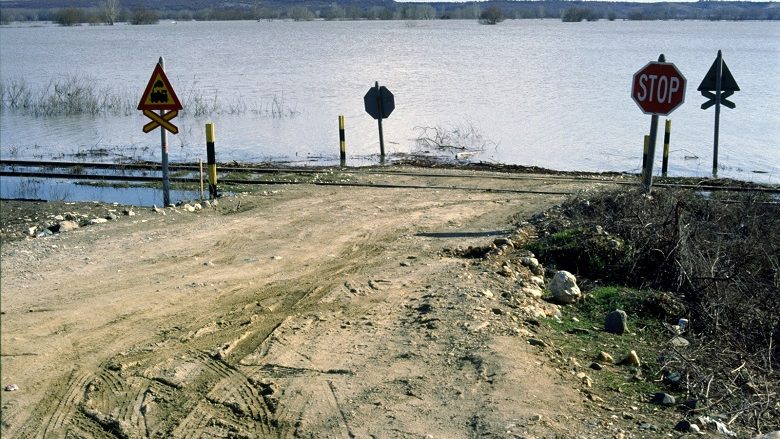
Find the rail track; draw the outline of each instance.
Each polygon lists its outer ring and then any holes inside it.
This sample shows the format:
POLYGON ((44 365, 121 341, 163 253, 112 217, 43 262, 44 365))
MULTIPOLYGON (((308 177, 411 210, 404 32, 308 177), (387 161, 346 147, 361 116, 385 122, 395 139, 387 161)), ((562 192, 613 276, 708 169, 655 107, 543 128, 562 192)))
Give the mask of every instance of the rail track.
MULTIPOLYGON (((453 190, 467 190, 548 195, 572 195, 574 191, 527 190, 507 188, 491 187, 489 181, 567 181, 606 185, 638 186, 638 178, 635 174, 617 173, 598 174, 569 172, 511 171, 500 169, 473 169, 465 168, 466 172, 453 173, 453 168, 418 168, 401 166, 348 168, 332 167, 269 167, 261 165, 236 165, 225 164, 217 166, 223 177, 219 179, 220 184, 241 185, 308 184, 328 186, 453 190), (316 178, 336 174, 343 176, 377 176, 393 178, 406 177, 429 179, 427 184, 404 184, 391 182, 330 180, 316 178), (446 185, 446 179, 480 180, 484 186, 446 185), (232 178, 231 174, 242 174, 241 178, 232 178), (295 176, 316 177, 299 180, 295 176)), ((0 160, 0 177, 45 178, 68 180, 133 182, 146 183, 160 181, 159 165, 155 163, 138 163, 120 164, 88 162, 0 160), (86 170, 101 170, 108 173, 87 173, 86 170)), ((771 186, 748 183, 737 185, 730 181, 721 182, 717 180, 704 179, 694 182, 690 179, 664 179, 653 184, 658 188, 681 188, 705 191, 759 192, 780 195, 780 186, 771 186)), ((199 164, 170 164, 170 173, 198 173, 201 169, 199 164)), ((200 183, 200 176, 181 176, 171 177, 171 182, 184 183, 200 183)))

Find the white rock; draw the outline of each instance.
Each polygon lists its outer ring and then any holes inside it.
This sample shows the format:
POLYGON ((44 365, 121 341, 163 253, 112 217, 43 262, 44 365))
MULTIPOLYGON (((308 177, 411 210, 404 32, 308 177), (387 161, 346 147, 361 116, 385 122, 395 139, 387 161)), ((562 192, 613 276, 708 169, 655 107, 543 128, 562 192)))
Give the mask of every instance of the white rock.
POLYGON ((79 228, 79 224, 77 222, 73 221, 65 220, 66 221, 61 221, 59 224, 59 232, 66 232, 74 230, 78 228, 79 228))
POLYGON ((528 296, 534 297, 537 298, 541 298, 543 295, 543 291, 540 289, 533 286, 526 286, 521 289, 522 293, 528 296))
POLYGON ((552 301, 561 304, 570 304, 578 301, 581 297, 581 292, 576 283, 576 277, 567 271, 558 271, 554 276, 549 286, 549 289, 552 295, 552 301))
POLYGON ((188 212, 193 212, 196 210, 195 207, 189 204, 184 204, 183 209, 188 212))
POLYGON ((482 292, 483 296, 487 297, 488 298, 493 298, 494 296, 493 292, 488 289, 487 289, 483 291, 482 292))
POLYGON ((106 223, 108 222, 108 220, 104 218, 94 218, 89 221, 89 224, 94 225, 106 223))

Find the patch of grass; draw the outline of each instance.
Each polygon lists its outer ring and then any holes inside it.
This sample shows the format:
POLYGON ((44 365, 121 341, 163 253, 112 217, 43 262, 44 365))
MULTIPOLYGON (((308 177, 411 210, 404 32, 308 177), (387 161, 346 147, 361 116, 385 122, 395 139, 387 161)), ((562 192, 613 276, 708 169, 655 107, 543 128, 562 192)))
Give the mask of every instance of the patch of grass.
POLYGON ((560 320, 548 318, 545 322, 549 332, 544 336, 567 358, 575 358, 585 373, 593 380, 594 389, 620 393, 643 399, 646 394, 663 390, 655 381, 661 378, 663 365, 658 362, 658 347, 667 341, 670 334, 660 321, 638 312, 647 306, 643 298, 646 292, 614 286, 595 288, 589 296, 577 305, 562 308, 562 316, 560 320), (627 311, 629 331, 621 335, 611 334, 604 331, 604 315, 616 309, 627 311), (609 353, 617 363, 624 359, 632 349, 637 353, 642 363, 639 368, 627 365, 598 363, 605 367, 601 370, 593 370, 588 368, 601 351, 609 353))

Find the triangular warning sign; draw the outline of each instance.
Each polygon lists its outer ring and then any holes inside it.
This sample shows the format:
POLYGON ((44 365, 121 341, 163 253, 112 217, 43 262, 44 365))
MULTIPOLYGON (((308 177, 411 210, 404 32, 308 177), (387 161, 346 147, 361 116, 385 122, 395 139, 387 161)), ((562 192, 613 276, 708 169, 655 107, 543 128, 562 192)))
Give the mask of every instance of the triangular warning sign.
POLYGON ((182 106, 165 73, 161 65, 158 63, 155 68, 143 94, 138 106, 138 110, 181 110, 182 106))
POLYGON ((716 91, 716 78, 718 66, 718 62, 720 61, 722 65, 721 76, 721 91, 739 91, 740 89, 724 60, 719 56, 712 65, 697 89, 699 91, 716 91))

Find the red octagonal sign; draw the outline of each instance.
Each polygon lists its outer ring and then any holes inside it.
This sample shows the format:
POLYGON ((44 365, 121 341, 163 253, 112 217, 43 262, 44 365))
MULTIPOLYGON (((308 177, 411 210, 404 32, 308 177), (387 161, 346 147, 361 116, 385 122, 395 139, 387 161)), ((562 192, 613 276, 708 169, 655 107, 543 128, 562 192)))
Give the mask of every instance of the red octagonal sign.
POLYGON ((650 62, 634 74, 632 84, 632 90, 631 94, 633 99, 645 114, 660 115, 668 115, 685 101, 686 79, 673 63, 650 62))

